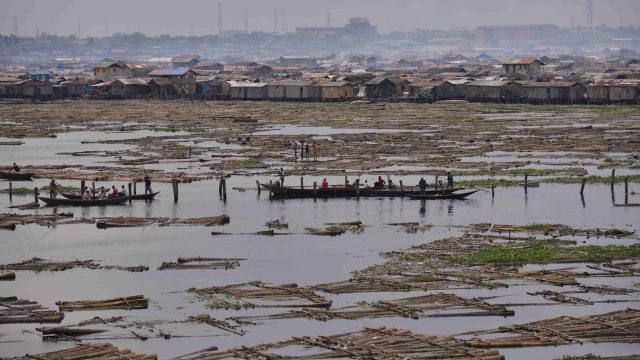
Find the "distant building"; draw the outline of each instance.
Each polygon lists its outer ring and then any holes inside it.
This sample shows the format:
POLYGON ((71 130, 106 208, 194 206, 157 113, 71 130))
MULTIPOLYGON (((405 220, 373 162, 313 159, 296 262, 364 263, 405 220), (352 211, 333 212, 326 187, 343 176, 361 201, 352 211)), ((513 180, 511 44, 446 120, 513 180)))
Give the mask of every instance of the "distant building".
POLYGON ((510 75, 519 75, 523 76, 527 80, 531 80, 542 73, 542 66, 545 64, 541 61, 536 59, 517 59, 519 60, 508 61, 503 63, 503 70, 505 74, 510 75))
POLYGON ((147 75, 152 78, 161 78, 170 80, 177 96, 192 96, 196 94, 196 78, 197 74, 192 70, 188 68, 164 68, 160 69, 155 69, 147 75))
POLYGON ((126 78, 132 75, 130 67, 122 61, 105 59, 101 62, 95 65, 93 69, 93 73, 95 77, 99 78, 106 81, 111 80, 122 78, 126 78))
POLYGON ((349 22, 343 27, 304 27, 296 28, 295 32, 297 36, 319 39, 332 40, 340 40, 344 42, 352 42, 373 39, 377 34, 377 27, 370 24, 368 19, 358 17, 349 19, 349 22))
POLYGON ((31 79, 27 79, 14 84, 15 88, 15 93, 18 97, 37 98, 46 98, 53 97, 54 94, 53 89, 53 84, 49 82, 45 81, 35 80, 31 79))
POLYGON ((171 59, 171 66, 174 68, 194 67, 195 66, 200 62, 200 56, 196 55, 178 55, 180 56, 176 56, 171 59))
POLYGON ((318 59, 314 57, 308 56, 282 56, 278 59, 281 66, 316 66, 318 63, 318 59))
POLYGON ((476 33, 479 41, 492 44, 499 44, 516 43, 525 41, 536 41, 542 39, 546 41, 557 39, 561 35, 561 30, 557 25, 549 24, 535 24, 531 25, 503 25, 483 26, 476 28, 476 33))
POLYGON ((26 74, 29 79, 35 80, 46 81, 50 81, 51 75, 50 71, 46 70, 43 70, 37 69, 35 70, 31 70, 27 71, 27 74, 26 74))

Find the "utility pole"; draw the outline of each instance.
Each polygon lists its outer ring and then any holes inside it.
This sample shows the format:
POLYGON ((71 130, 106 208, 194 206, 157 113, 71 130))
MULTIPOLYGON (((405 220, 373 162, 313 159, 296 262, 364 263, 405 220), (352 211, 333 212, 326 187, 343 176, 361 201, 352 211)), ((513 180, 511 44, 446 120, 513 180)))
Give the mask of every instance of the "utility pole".
POLYGON ((277 33, 278 22, 277 15, 277 9, 274 8, 274 33, 277 33))
POLYGON ((591 31, 593 30, 593 1, 591 0, 587 0, 587 26, 590 32, 591 31))
POLYGON ((219 36, 219 41, 221 44, 222 40, 222 13, 221 2, 219 2, 218 5, 218 18, 219 36))
POLYGON ((285 25, 284 12, 282 8, 281 8, 280 12, 281 22, 281 32, 284 33, 285 33, 285 25))
POLYGON ((17 38, 18 36, 18 19, 17 15, 15 16, 14 17, 14 34, 17 38))
POLYGON ((330 12, 327 12, 326 17, 326 27, 329 28, 330 28, 330 12))
POLYGON ((245 23, 245 34, 248 34, 248 19, 247 12, 246 9, 244 13, 245 23))
POLYGON ((79 21, 78 23, 78 34, 77 36, 79 40, 81 37, 81 25, 79 21))

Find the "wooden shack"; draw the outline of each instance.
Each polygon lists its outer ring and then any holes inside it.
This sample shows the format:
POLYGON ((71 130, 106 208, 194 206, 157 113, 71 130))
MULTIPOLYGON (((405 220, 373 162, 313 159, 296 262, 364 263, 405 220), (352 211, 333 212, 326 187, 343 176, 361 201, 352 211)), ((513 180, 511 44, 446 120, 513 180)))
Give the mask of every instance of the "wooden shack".
POLYGON ((267 98, 270 100, 282 100, 305 101, 319 98, 318 89, 313 86, 313 82, 308 80, 281 80, 268 83, 266 86, 267 98))
POLYGON ((471 101, 502 102, 518 102, 524 98, 524 93, 522 84, 512 81, 484 80, 477 80, 464 85, 464 96, 466 100, 471 101))
POLYGON ((526 97, 528 102, 533 104, 540 103, 571 104, 584 102, 585 98, 585 88, 582 84, 575 82, 534 82, 532 83, 528 83, 525 87, 526 97))
POLYGON ((357 94, 356 89, 353 84, 346 81, 330 81, 317 84, 316 87, 319 91, 319 98, 323 101, 340 101, 347 100, 355 98, 357 94))
POLYGON ((230 80, 225 82, 223 91, 226 98, 233 99, 256 100, 262 100, 267 98, 267 90, 266 83, 258 82, 243 82, 230 80))
POLYGON ((365 97, 369 99, 392 98, 396 93, 396 86, 393 81, 388 78, 384 77, 377 77, 365 83, 365 97))
POLYGON ((430 103, 438 100, 438 89, 445 82, 438 80, 417 80, 409 85, 409 98, 415 101, 422 102, 428 102, 430 103))
POLYGON ((111 90, 111 95, 114 97, 124 99, 140 98, 149 96, 151 94, 149 83, 141 79, 118 79, 113 82, 111 90))
POLYGON ((53 88, 53 84, 47 81, 43 81, 31 79, 20 81, 14 84, 15 89, 14 93, 19 97, 34 98, 48 98, 53 97, 54 93, 53 88))

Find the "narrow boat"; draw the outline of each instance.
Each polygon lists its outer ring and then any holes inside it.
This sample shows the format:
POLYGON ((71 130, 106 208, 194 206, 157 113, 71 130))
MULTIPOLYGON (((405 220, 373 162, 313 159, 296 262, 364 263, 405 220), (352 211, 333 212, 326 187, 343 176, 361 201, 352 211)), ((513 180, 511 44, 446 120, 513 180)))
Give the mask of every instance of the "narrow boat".
MULTIPOLYGON (((335 186, 324 189, 318 187, 315 191, 313 188, 306 188, 302 189, 297 187, 277 187, 273 186, 271 190, 272 196, 276 198, 312 198, 357 197, 359 192, 359 197, 400 197, 416 195, 421 195, 421 191, 415 187, 411 187, 401 190, 397 188, 390 189, 382 188, 347 188, 340 186, 335 186)), ((436 190, 431 188, 424 191, 423 195, 438 195, 447 194, 465 189, 464 188, 442 189, 436 190)), ((269 184, 260 184, 262 189, 269 190, 269 184)))
POLYGON ((453 192, 440 194, 422 195, 410 195, 409 198, 416 200, 439 200, 454 199, 461 200, 465 199, 469 196, 479 191, 481 191, 477 189, 472 190, 461 192, 453 192))
POLYGON ((0 178, 3 179, 11 180, 16 181, 26 181, 31 180, 35 173, 33 172, 8 172, 0 171, 0 178))
MULTIPOLYGON (((154 198, 159 192, 158 190, 158 192, 147 194, 138 194, 130 196, 132 200, 150 200, 154 198)), ((60 195, 68 199, 76 200, 80 200, 82 199, 81 195, 70 193, 60 193, 60 195)), ((97 197, 92 197, 92 200, 97 200, 97 197)))
POLYGON ((125 197, 109 198, 100 200, 96 199, 89 199, 85 200, 81 199, 64 199, 60 198, 54 199, 47 197, 39 197, 38 199, 44 202, 48 206, 94 206, 115 205, 122 204, 129 201, 129 197, 125 197))

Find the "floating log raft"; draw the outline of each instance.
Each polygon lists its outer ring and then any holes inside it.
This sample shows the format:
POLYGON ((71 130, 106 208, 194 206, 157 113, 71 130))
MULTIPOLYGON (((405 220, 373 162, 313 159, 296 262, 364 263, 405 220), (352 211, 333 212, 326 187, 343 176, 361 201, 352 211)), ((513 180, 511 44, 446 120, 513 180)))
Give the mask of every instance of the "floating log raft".
POLYGON ((239 258, 215 258, 199 257, 187 258, 179 257, 176 262, 163 262, 157 270, 173 270, 196 269, 233 269, 240 266, 240 261, 247 259, 239 258))
POLYGON ((66 213, 63 212, 55 214, 37 214, 39 215, 32 214, 28 215, 24 214, 12 214, 4 213, 0 214, 0 224, 19 224, 23 225, 30 224, 36 224, 44 226, 48 226, 54 224, 56 224, 68 221, 73 218, 73 213, 68 212, 66 213))
POLYGON ((15 280, 16 276, 15 272, 6 272, 4 273, 0 273, 0 281, 11 281, 15 280))
POLYGON ((76 344, 73 348, 34 355, 27 354, 21 357, 7 358, 11 360, 56 360, 73 359, 96 360, 111 360, 115 359, 142 360, 153 360, 157 359, 157 355, 150 355, 135 353, 128 349, 120 350, 111 344, 101 344, 103 343, 89 344, 76 344))
POLYGON ((423 277, 393 276, 386 276, 358 276, 349 280, 315 285, 311 288, 321 291, 334 294, 347 293, 380 292, 419 291, 454 289, 463 289, 478 288, 473 284, 469 284, 459 281, 451 280, 444 278, 431 277, 427 279, 423 277))
POLYGON ((218 216, 181 219, 173 219, 165 217, 125 217, 103 218, 97 218, 96 225, 99 228, 104 229, 114 227, 138 227, 156 224, 160 226, 181 225, 196 225, 205 226, 224 225, 230 222, 230 218, 228 215, 222 215, 218 216))
POLYGON ((286 356, 290 359, 317 359, 340 358, 365 359, 473 359, 496 360, 505 358, 497 351, 472 348, 467 346, 462 342, 451 337, 416 334, 407 330, 381 327, 376 329, 366 328, 361 332, 330 336, 321 336, 316 338, 306 337, 295 337, 289 340, 274 343, 262 344, 252 347, 243 347, 222 351, 206 351, 197 355, 182 357, 183 360, 212 360, 246 358, 251 359, 270 359, 283 358, 277 353, 293 351, 302 352, 299 356, 286 356), (305 351, 299 348, 306 347, 305 351), (267 351, 280 350, 276 352, 267 351))
POLYGON ((211 317, 207 314, 203 314, 196 316, 189 316, 187 322, 204 323, 215 327, 228 332, 238 335, 242 336, 246 333, 242 330, 238 330, 239 326, 237 325, 233 325, 225 321, 216 319, 211 317))
POLYGON ((458 335, 490 335, 491 338, 484 337, 480 338, 476 337, 465 341, 466 345, 479 348, 514 347, 558 345, 588 342, 597 343, 601 342, 614 343, 635 343, 640 342, 640 310, 631 309, 597 315, 578 317, 564 316, 520 325, 506 326, 491 330, 462 334, 458 335), (503 337, 498 337, 499 334, 509 334, 503 337))
POLYGON ((219 287, 211 287, 198 289, 194 288, 187 290, 210 302, 208 306, 215 308, 235 309, 265 307, 282 307, 289 308, 294 307, 305 308, 310 307, 314 308, 318 307, 329 308, 332 302, 316 294, 312 289, 306 288, 300 288, 295 284, 286 284, 278 286, 270 286, 260 282, 252 282, 219 287), (246 300, 248 299, 260 301, 259 302, 246 300), (228 300, 231 297, 232 301, 228 300))
POLYGON ((0 297, 0 324, 15 323, 60 323, 64 317, 64 313, 46 309, 36 302, 16 298, 18 297, 0 297))
POLYGON ((87 260, 83 261, 79 260, 67 261, 50 261, 35 257, 32 259, 17 263, 7 264, 0 265, 0 270, 27 270, 39 272, 40 271, 62 271, 77 268, 82 268, 97 269, 101 266, 92 260, 87 260))
POLYGON ((262 320, 302 318, 308 318, 323 321, 334 319, 351 319, 393 317, 402 317, 416 319, 423 317, 483 316, 513 316, 514 312, 501 305, 492 305, 477 299, 466 299, 453 294, 437 293, 421 296, 386 301, 366 302, 361 302, 354 306, 334 310, 324 309, 294 309, 284 313, 260 316, 238 317, 237 319, 252 322, 262 320))
POLYGON ((129 310, 138 309, 147 309, 149 301, 150 300, 141 295, 132 296, 101 300, 75 301, 62 301, 56 302, 60 311, 71 311, 94 310, 121 309, 129 310))

